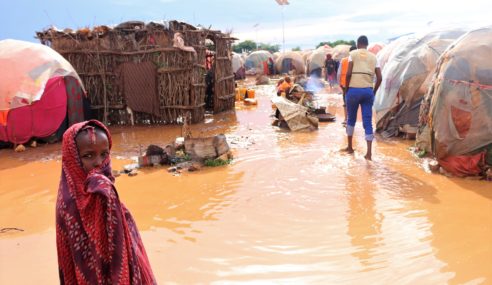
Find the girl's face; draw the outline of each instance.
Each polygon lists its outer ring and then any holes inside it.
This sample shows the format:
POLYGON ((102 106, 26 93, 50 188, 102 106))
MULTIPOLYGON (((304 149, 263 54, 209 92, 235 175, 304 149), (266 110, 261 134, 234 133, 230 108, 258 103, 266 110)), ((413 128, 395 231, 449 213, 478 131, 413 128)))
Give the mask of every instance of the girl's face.
POLYGON ((95 168, 100 167, 104 161, 109 155, 109 144, 107 136, 105 132, 95 128, 94 133, 95 139, 91 137, 90 131, 83 131, 78 134, 76 138, 76 142, 81 162, 84 170, 88 173, 95 168))

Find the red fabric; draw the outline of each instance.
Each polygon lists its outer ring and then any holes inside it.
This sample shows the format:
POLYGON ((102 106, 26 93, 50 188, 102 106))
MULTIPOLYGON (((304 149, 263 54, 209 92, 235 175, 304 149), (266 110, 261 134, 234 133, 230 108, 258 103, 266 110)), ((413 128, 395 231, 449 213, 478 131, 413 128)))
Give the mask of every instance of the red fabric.
POLYGON ((451 112, 452 120, 459 134, 460 138, 465 138, 471 128, 472 114, 471 112, 463 110, 452 105, 451 106, 451 112))
POLYGON ((481 174, 482 168, 485 164, 485 152, 472 155, 449 156, 438 160, 439 164, 447 171, 458 177, 472 176, 476 176, 481 174))
POLYGON ((105 160, 102 166, 87 173, 83 170, 76 145, 75 138, 81 129, 88 125, 97 126, 103 129, 107 134, 111 149, 111 138, 109 132, 102 123, 93 120, 76 124, 69 128, 63 136, 62 155, 62 174, 58 194, 56 208, 56 234, 60 284, 156 284, 145 250, 134 221, 130 213, 120 201, 113 183, 115 178, 111 175, 110 156, 105 160))
POLYGON ((63 77, 49 79, 44 92, 40 100, 36 101, 30 105, 12 109, 8 113, 6 126, 0 125, 0 136, 0 141, 8 141, 17 144, 25 143, 33 137, 46 137, 56 132, 65 118, 67 111, 67 101, 65 84, 63 77))

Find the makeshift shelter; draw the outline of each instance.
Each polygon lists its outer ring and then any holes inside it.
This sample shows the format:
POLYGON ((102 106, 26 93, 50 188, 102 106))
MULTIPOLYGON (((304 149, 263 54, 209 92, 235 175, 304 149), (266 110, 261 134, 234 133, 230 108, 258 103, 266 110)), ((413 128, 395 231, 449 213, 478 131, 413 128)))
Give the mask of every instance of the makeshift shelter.
POLYGON ((376 55, 385 47, 385 44, 383 43, 378 42, 374 43, 370 43, 367 49, 372 53, 376 55))
POLYGON ((421 106, 419 124, 419 132, 417 138, 417 146, 433 153, 438 159, 441 166, 459 176, 478 174, 480 166, 483 166, 484 160, 492 167, 492 26, 470 31, 452 44, 441 57, 438 63, 431 86, 421 106))
POLYGON ((0 141, 18 144, 26 143, 32 138, 45 138, 55 134, 59 130, 61 135, 68 126, 86 119, 88 110, 84 106, 85 93, 80 79, 73 67, 62 56, 52 49, 44 45, 15 40, 1 40, 0 45, 0 76, 2 80, 0 87, 0 141))
POLYGON ((315 50, 305 50, 301 51, 301 54, 304 61, 304 63, 307 67, 308 60, 310 56, 313 52, 315 50))
POLYGON ((326 57, 327 54, 331 54, 333 53, 333 49, 327 45, 325 45, 318 48, 312 52, 309 56, 307 60, 307 67, 306 71, 308 75, 312 75, 310 74, 315 73, 320 77, 321 77, 321 71, 323 67, 324 69, 326 57))
POLYGON ((277 72, 281 74, 289 74, 292 70, 296 74, 305 74, 305 66, 303 58, 301 54, 297 52, 287 52, 282 54, 281 54, 279 58, 275 61, 275 67, 277 72))
POLYGON ((339 61, 345 57, 347 57, 349 56, 350 48, 352 46, 348 45, 341 44, 334 47, 333 46, 332 52, 332 56, 335 61, 339 61))
POLYGON ((400 133, 407 133, 414 137, 418 124, 418 115, 421 101, 427 89, 432 76, 432 72, 435 67, 439 57, 452 42, 465 32, 458 30, 452 31, 445 31, 433 32, 420 37, 412 37, 407 39, 394 49, 393 55, 391 55, 382 72, 383 81, 375 99, 374 106, 376 113, 376 130, 382 133, 384 137, 396 136, 400 133))
POLYGON ((232 63, 232 69, 236 80, 246 79, 245 78, 245 71, 244 62, 240 54, 234 53, 232 53, 232 60, 231 65, 232 63))
POLYGON ((265 68, 264 64, 267 63, 271 59, 272 62, 274 62, 274 57, 270 52, 262 50, 258 51, 255 51, 248 55, 245 61, 245 65, 246 71, 250 70, 256 72, 253 74, 260 73, 265 73, 265 68))
POLYGON ((275 61, 279 58, 282 53, 280 52, 276 52, 272 54, 274 61, 275 61))
POLYGON ((160 123, 165 124, 176 123, 186 116, 190 116, 193 124, 204 120, 206 89, 205 74, 210 72, 209 89, 214 91, 209 101, 214 112, 234 110, 234 77, 231 61, 231 43, 235 39, 219 31, 200 29, 188 24, 176 21, 146 23, 138 21, 123 22, 114 28, 99 26, 92 29, 85 28, 74 32, 69 29, 61 31, 52 28, 36 34, 43 44, 50 46, 61 54, 72 64, 79 74, 87 90, 91 105, 98 119, 110 124, 147 123, 160 123), (206 69, 206 39, 213 41, 214 60, 211 70, 206 69))
POLYGON ((399 48, 399 46, 404 44, 409 38, 408 36, 404 36, 394 40, 387 45, 386 45, 384 49, 380 51, 377 55, 377 60, 380 65, 382 71, 391 56, 394 55, 394 50, 399 48))

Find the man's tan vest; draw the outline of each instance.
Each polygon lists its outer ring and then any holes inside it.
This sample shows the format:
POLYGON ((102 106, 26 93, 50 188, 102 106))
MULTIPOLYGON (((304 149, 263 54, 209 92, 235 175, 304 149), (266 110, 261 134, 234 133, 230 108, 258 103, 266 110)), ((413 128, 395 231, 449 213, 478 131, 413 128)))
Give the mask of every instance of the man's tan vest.
POLYGON ((377 60, 375 55, 365 49, 359 49, 351 52, 350 53, 353 65, 352 74, 349 87, 360 88, 365 88, 369 87, 372 88, 374 83, 374 79, 376 63, 377 60))

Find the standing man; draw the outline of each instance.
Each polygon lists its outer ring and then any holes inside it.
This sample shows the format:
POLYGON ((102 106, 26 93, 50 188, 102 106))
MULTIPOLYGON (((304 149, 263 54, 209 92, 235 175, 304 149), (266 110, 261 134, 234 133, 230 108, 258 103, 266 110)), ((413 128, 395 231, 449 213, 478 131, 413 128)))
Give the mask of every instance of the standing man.
POLYGON ((348 117, 346 130, 348 142, 348 146, 344 150, 349 153, 354 153, 352 144, 353 134, 357 117, 359 105, 361 105, 363 125, 365 132, 365 138, 367 142, 367 152, 364 159, 372 160, 372 141, 374 137, 372 125, 372 109, 375 95, 382 81, 381 71, 375 55, 371 53, 367 50, 368 40, 366 36, 360 36, 357 41, 357 50, 350 52, 348 68, 346 79, 346 85, 348 88, 346 95, 346 101, 348 117), (374 86, 374 76, 376 76, 376 82, 374 86))
MULTIPOLYGON (((340 87, 341 87, 343 96, 344 119, 342 123, 345 127, 347 123, 347 117, 346 98, 347 86, 346 81, 346 77, 348 69, 348 63, 349 65, 348 58, 350 57, 346 57, 341 60, 340 64, 340 68, 338 70, 337 75, 340 87)), ((349 51, 351 52, 352 51, 357 49, 355 46, 351 46, 349 51)))

